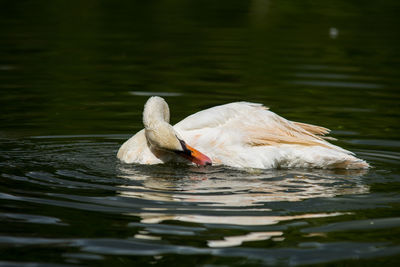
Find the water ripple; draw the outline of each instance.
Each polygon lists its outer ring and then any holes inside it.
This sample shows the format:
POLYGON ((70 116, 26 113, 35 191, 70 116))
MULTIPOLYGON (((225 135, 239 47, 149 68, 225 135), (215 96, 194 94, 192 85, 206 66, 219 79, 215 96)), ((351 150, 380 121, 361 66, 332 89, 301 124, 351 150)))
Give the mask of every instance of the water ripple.
MULTIPOLYGON (((118 224, 118 229, 129 232, 129 238, 85 238, 79 237, 53 238, 24 236, 25 230, 0 237, 0 243, 10 247, 41 246, 74 247, 76 251, 63 253, 63 257, 72 263, 103 260, 105 255, 164 255, 168 254, 191 255, 216 255, 224 257, 235 255, 267 264, 281 262, 293 265, 327 262, 320 257, 316 260, 313 256, 317 251, 327 259, 349 259, 357 255, 362 258, 396 254, 400 250, 395 244, 368 242, 329 243, 325 239, 333 233, 347 231, 362 231, 392 229, 398 222, 398 218, 394 217, 359 220, 346 220, 360 211, 379 208, 388 208, 399 200, 397 196, 371 192, 371 183, 382 176, 373 170, 308 170, 304 169, 266 170, 251 169, 241 170, 221 166, 208 168, 171 164, 148 166, 122 164, 116 160, 115 154, 120 142, 127 136, 103 135, 79 135, 74 136, 44 136, 14 141, 8 140, 8 149, 4 150, 4 170, 1 174, 3 185, 14 183, 18 185, 0 193, 0 198, 15 210, 1 213, 0 221, 27 229, 24 225, 32 228, 41 225, 55 227, 54 231, 60 231, 58 227, 76 229, 77 223, 82 227, 96 228, 97 223, 105 223, 113 230, 118 224), (96 221, 78 222, 67 214, 80 211, 93 215, 96 221), (283 247, 256 249, 249 244, 287 244, 283 247), (293 231, 300 241, 295 245, 288 243, 293 231), (54 210, 53 206, 64 211, 53 216, 42 211, 54 210), (176 240, 186 239, 194 245, 184 245, 176 240)), ((374 163, 382 161, 398 162, 400 158, 397 152, 389 152, 381 150, 363 149, 356 152, 374 163)))
MULTIPOLYGON (((31 246, 50 245, 56 245, 59 247, 77 247, 83 252, 84 258, 88 258, 98 260, 102 259, 101 255, 111 255, 150 256, 167 254, 192 255, 216 255, 224 257, 230 257, 233 255, 259 261, 265 264, 277 264, 294 265, 315 264, 335 260, 341 260, 359 258, 369 258, 386 256, 398 254, 400 251, 400 246, 391 246, 390 244, 381 242, 369 243, 342 242, 332 243, 307 242, 301 243, 296 247, 267 249, 269 248, 242 248, 238 247, 212 248, 196 248, 196 247, 157 243, 150 241, 132 238, 130 239, 113 239, 109 238, 87 239, 52 239, 20 237, 0 236, 0 244, 7 245, 31 246), (319 257, 315 257, 315 253, 318 253, 319 257)), ((73 256, 75 258, 76 254, 64 254, 65 257, 73 256)), ((279 233, 268 233, 272 236, 277 236, 279 233)))

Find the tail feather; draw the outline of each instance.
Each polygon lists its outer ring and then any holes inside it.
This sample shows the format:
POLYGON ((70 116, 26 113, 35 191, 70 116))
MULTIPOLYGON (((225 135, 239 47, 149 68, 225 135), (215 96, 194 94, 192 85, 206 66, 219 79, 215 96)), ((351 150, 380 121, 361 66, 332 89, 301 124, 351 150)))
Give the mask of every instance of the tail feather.
POLYGON ((330 168, 335 169, 366 169, 370 168, 370 165, 366 162, 365 161, 360 159, 354 158, 354 159, 342 161, 343 162, 334 163, 334 164, 330 166, 330 168))
POLYGON ((318 126, 310 124, 298 122, 294 122, 296 125, 313 134, 319 136, 323 136, 330 133, 330 129, 320 126, 318 126))

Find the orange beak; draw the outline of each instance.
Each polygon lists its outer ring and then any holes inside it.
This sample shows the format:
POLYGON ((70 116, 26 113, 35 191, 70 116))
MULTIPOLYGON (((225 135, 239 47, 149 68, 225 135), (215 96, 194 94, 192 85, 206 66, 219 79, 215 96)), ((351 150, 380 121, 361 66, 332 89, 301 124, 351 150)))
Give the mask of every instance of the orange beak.
POLYGON ((184 141, 180 140, 181 143, 184 150, 183 152, 178 152, 178 154, 189 160, 194 163, 200 166, 208 165, 212 165, 212 163, 211 159, 204 154, 192 147, 186 144, 184 141))
POLYGON ((191 150, 191 156, 187 155, 187 158, 186 156, 184 157, 190 160, 194 163, 201 166, 208 165, 212 165, 212 163, 211 159, 204 154, 199 151, 188 145, 186 145, 186 147, 190 152, 191 150))

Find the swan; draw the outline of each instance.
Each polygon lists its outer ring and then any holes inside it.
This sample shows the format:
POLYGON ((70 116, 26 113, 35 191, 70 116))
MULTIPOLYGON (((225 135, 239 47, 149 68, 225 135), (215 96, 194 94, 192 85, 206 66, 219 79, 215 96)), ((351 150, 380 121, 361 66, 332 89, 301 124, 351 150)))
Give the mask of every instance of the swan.
POLYGON ((274 113, 261 104, 246 102, 236 102, 218 106, 200 111, 187 117, 173 126, 170 123, 170 111, 167 103, 162 97, 152 96, 146 102, 143 113, 143 120, 144 128, 122 144, 117 154, 118 158, 124 163, 157 164, 168 162, 191 162, 197 165, 223 165, 240 168, 260 168, 264 169, 281 168, 365 169, 369 168, 369 164, 363 160, 356 158, 353 153, 326 141, 328 139, 335 139, 323 136, 331 131, 324 127, 303 123, 290 121, 274 113))

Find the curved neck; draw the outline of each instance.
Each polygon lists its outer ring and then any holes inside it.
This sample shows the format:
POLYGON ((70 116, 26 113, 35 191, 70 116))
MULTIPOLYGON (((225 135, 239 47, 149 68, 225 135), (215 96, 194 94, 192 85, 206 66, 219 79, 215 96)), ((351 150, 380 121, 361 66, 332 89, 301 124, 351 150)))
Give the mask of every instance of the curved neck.
POLYGON ((146 129, 147 128, 155 128, 153 127, 161 122, 164 122, 169 123, 170 119, 170 114, 168 105, 163 98, 154 96, 156 97, 152 97, 146 102, 143 113, 143 123, 146 129))

